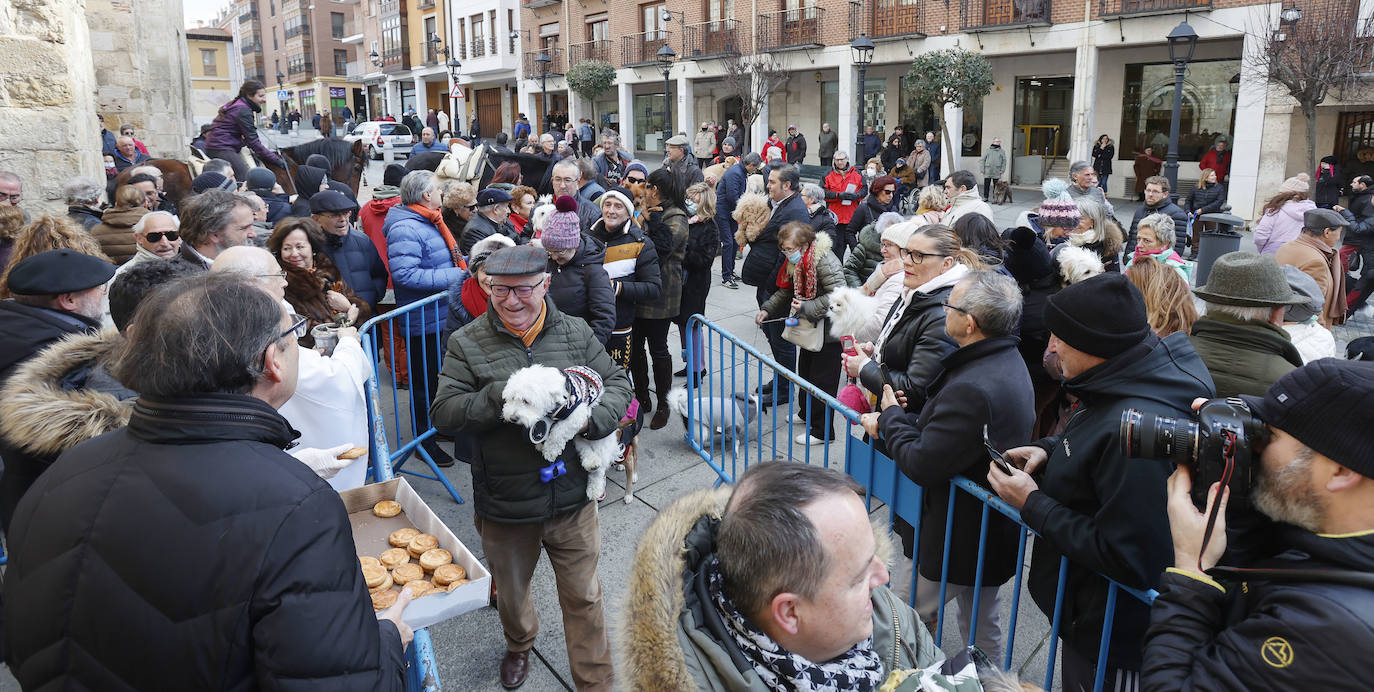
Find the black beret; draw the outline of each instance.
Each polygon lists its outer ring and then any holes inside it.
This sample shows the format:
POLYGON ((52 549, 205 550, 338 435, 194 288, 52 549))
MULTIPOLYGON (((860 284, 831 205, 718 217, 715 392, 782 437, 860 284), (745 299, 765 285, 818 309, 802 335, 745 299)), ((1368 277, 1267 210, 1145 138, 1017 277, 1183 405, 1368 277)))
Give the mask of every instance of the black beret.
POLYGON ((105 260, 69 249, 56 249, 42 252, 24 259, 14 265, 8 276, 8 285, 12 293, 19 295, 57 295, 82 291, 104 284, 115 274, 115 266, 105 260))
POLYGON ((311 213, 316 213, 354 211, 358 208, 349 198, 339 191, 330 189, 315 193, 309 199, 311 213))

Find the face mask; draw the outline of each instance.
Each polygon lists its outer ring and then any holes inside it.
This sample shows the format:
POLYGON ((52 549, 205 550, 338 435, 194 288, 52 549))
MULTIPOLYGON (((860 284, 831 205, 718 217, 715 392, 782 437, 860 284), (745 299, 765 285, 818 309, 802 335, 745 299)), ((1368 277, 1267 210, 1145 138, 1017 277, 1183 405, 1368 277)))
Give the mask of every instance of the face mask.
POLYGON ((698 204, 690 200, 685 203, 686 210, 689 215, 696 215, 698 211, 698 204))
POLYGON ((877 171, 876 167, 871 166, 867 168, 867 173, 870 175, 876 175, 877 171))
POLYGON ((786 256, 788 260, 791 264, 799 264, 802 258, 802 251, 794 251, 786 256))

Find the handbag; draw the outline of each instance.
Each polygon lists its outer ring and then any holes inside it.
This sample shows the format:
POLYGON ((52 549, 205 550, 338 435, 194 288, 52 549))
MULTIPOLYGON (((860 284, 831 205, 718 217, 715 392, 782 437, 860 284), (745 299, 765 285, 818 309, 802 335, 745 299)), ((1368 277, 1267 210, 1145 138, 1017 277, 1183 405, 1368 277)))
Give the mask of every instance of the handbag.
POLYGON ((824 331, 819 325, 804 318, 797 318, 797 325, 785 327, 781 334, 782 338, 802 348, 812 352, 820 352, 824 342, 824 331))

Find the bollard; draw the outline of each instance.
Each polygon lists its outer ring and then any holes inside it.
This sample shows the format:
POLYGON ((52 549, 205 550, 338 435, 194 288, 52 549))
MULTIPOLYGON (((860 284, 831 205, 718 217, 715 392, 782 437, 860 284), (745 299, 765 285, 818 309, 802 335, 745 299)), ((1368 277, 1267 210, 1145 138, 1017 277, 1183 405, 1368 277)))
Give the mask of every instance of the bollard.
POLYGON ((1212 213, 1199 216, 1195 223, 1207 222, 1216 224, 1216 231, 1199 233, 1199 247, 1196 267, 1193 274, 1195 286, 1204 286, 1211 268, 1217 258, 1224 254, 1238 250, 1242 236, 1236 229, 1244 226, 1244 220, 1236 216, 1225 213, 1212 213))
POLYGON ((392 142, 388 137, 383 140, 383 161, 384 165, 391 165, 394 161, 394 150, 392 142))

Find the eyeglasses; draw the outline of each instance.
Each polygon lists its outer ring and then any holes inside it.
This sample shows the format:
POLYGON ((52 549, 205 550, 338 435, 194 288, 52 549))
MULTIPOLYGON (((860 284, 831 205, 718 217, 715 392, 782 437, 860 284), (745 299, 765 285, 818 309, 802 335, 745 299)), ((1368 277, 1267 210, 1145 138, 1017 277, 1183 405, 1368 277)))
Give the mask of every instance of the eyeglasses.
POLYGON ((170 241, 174 242, 179 240, 179 232, 175 231, 171 231, 167 232, 147 232, 144 236, 147 241, 151 243, 161 242, 164 236, 170 241))
POLYGON ((275 273, 259 274, 255 275, 255 278, 271 278, 286 279, 286 273, 284 270, 275 273))
POLYGON ((297 314, 293 313, 289 316, 293 323, 292 327, 280 333, 278 338, 281 339, 293 334, 297 339, 305 337, 308 333, 308 318, 297 314))
POLYGON ((902 259, 909 260, 914 264, 920 264, 928 257, 934 257, 941 258, 949 256, 937 253, 927 253, 919 251, 914 251, 903 247, 899 249, 899 255, 902 259))
POLYGON ((7 199, 10 204, 15 205, 21 200, 22 196, 21 194, 0 194, 0 199, 7 199))
POLYGON ((492 282, 488 284, 493 297, 499 299, 504 299, 514 292, 518 298, 527 298, 533 293, 534 289, 540 286, 543 282, 542 281, 529 285, 509 286, 492 282))
POLYGON ((572 257, 576 253, 577 249, 572 247, 571 249, 555 250, 547 250, 547 254, 552 258, 572 257))
POLYGON ((942 302, 941 305, 945 308, 957 311, 966 314, 971 315, 971 313, 967 310, 947 302, 942 302))

